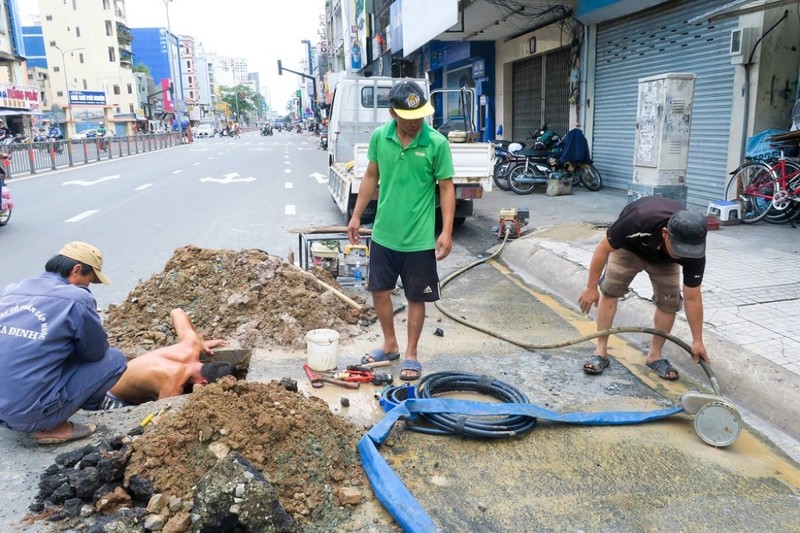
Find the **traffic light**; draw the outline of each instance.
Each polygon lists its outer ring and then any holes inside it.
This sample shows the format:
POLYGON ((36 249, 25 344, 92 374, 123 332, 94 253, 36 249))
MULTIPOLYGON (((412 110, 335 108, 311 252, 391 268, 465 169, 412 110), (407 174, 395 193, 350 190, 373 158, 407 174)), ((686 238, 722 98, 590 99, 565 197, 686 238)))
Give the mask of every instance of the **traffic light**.
POLYGON ((299 88, 296 92, 296 96, 297 98, 301 98, 302 93, 300 89, 299 88))
POLYGON ((282 75, 282 60, 278 59, 280 60, 277 60, 278 69, 279 75, 282 75))

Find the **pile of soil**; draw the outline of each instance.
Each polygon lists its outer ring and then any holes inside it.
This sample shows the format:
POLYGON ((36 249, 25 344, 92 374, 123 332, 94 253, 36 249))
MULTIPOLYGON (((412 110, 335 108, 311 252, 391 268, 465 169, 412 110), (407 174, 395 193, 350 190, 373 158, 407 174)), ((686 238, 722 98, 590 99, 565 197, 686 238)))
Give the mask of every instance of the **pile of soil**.
MULTIPOLYGON (((333 531, 369 491, 356 451, 356 443, 365 431, 334 415, 323 400, 307 396, 283 383, 250 383, 229 377, 196 390, 176 412, 168 412, 133 441, 121 486, 105 485, 93 492, 85 487, 72 487, 62 465, 49 468, 56 479, 45 482, 50 495, 40 494, 32 510, 61 518, 89 512, 105 514, 102 506, 121 498, 129 512, 152 514, 152 510, 130 505, 144 499, 141 486, 152 486, 154 491, 171 497, 198 505, 194 491, 199 481, 227 456, 243 458, 277 490, 281 507, 306 531, 333 531)), ((373 309, 364 305, 360 312, 317 283, 316 278, 337 289, 338 283, 321 268, 308 273, 260 250, 212 250, 187 245, 176 250, 161 272, 138 284, 121 305, 110 305, 103 321, 111 343, 131 357, 178 341, 168 315, 177 306, 187 311, 199 333, 206 339, 226 339, 231 347, 260 348, 276 345, 304 348, 306 331, 318 328, 334 329, 345 339, 362 332, 375 318, 373 309)), ((105 481, 91 470, 80 480, 93 479, 105 481)), ((184 531, 184 523, 169 530, 184 531)), ((350 296, 363 305, 363 297, 350 296)), ((80 458, 81 464, 94 462, 80 458)), ((178 519, 167 515, 158 519, 178 519)), ((180 519, 185 523, 186 509, 180 519)))
MULTIPOLYGON (((176 307, 183 308, 190 316, 198 332, 206 339, 217 338, 227 340, 231 347, 260 348, 277 345, 299 348, 305 347, 305 334, 311 329, 324 328, 339 331, 342 341, 361 332, 361 327, 375 321, 374 309, 365 305, 363 311, 357 310, 315 282, 315 278, 338 289, 338 284, 327 272, 319 268, 305 272, 261 250, 216 250, 187 246, 176 249, 161 272, 138 284, 121 305, 110 305, 104 318, 110 344, 121 349, 130 357, 178 342, 169 319, 169 312, 176 307)), ((353 300, 364 305, 364 299, 353 295, 353 300)))

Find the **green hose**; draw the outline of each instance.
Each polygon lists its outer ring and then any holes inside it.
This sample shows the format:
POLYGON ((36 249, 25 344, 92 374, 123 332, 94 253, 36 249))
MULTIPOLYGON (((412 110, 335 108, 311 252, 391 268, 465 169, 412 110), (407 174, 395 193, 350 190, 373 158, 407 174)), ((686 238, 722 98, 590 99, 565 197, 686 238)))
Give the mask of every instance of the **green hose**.
MULTIPOLYGON (((493 330, 472 323, 450 312, 441 306, 440 301, 436 301, 435 304, 438 310, 451 319, 463 325, 530 351, 555 349, 577 344, 600 337, 628 333, 645 333, 665 338, 682 348, 692 357, 693 353, 690 345, 683 340, 665 331, 653 328, 629 326, 617 327, 607 329, 565 341, 546 344, 535 344, 519 341, 493 330)), ((440 284, 441 290, 448 283, 458 276, 471 269, 500 255, 508 240, 510 233, 510 228, 506 228, 503 241, 498 249, 491 255, 480 259, 463 267, 448 275, 440 284)), ((699 363, 708 377, 715 395, 722 396, 721 388, 715 375, 706 362, 701 359, 699 363)))

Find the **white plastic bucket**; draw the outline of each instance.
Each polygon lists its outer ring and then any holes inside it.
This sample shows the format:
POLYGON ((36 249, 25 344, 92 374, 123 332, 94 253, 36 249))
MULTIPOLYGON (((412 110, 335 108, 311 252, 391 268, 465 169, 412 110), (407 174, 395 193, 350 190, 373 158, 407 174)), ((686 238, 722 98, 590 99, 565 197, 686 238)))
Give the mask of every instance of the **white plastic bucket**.
POLYGON ((338 361, 338 350, 340 334, 337 331, 328 329, 315 329, 310 331, 306 335, 308 360, 308 364, 311 369, 317 371, 324 371, 336 368, 338 361))

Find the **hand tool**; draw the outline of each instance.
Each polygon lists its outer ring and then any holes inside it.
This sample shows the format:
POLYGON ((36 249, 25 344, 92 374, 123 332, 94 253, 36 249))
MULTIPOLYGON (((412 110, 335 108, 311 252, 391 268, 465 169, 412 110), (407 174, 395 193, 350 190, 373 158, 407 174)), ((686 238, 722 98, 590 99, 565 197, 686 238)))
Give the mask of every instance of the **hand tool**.
POLYGON ((320 378, 320 376, 314 373, 306 363, 303 367, 310 381, 313 388, 320 388, 324 386, 324 384, 320 378))
POLYGON ((393 379, 391 374, 377 374, 368 369, 362 369, 355 366, 349 366, 346 372, 335 374, 334 377, 341 380, 349 382, 370 383, 377 385, 392 383, 393 379))
POLYGON ((369 369, 387 366, 391 365, 392 361, 388 360, 378 361, 368 363, 364 363, 357 365, 350 365, 346 368, 350 369, 352 367, 360 367, 356 369, 362 369, 366 368, 369 369))
POLYGON ((328 383, 350 389, 357 389, 360 387, 360 383, 356 382, 350 382, 336 379, 315 373, 307 364, 304 364, 304 369, 310 380, 313 387, 316 380, 322 387, 321 383, 328 383))

